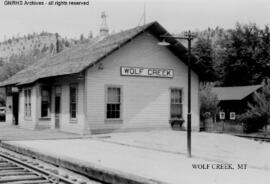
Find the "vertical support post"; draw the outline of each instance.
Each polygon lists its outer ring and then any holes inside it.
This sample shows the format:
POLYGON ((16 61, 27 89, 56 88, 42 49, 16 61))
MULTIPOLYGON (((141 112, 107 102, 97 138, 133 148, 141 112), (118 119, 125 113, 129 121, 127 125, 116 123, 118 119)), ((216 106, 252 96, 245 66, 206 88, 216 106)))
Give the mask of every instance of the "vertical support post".
POLYGON ((191 59, 191 44, 192 36, 190 31, 189 31, 187 36, 188 44, 188 106, 187 123, 187 143, 188 157, 191 157, 191 65, 190 61, 191 59))
MULTIPOLYGON (((188 31, 186 35, 185 33, 185 37, 181 37, 167 36, 161 36, 164 38, 184 39, 188 41, 188 77, 188 104, 187 121, 187 156, 190 157, 191 157, 191 117, 192 119, 191 110, 191 42, 193 38, 191 31, 188 31)), ((161 42, 159 45, 167 46, 171 44, 164 42, 167 44, 165 44, 161 42)))
POLYGON ((60 49, 59 46, 60 48, 59 43, 59 38, 58 40, 59 36, 57 32, 55 35, 56 35, 56 51, 55 49, 56 54, 60 52, 60 49))
POLYGON ((225 131, 225 123, 223 119, 222 121, 222 133, 226 132, 225 131))

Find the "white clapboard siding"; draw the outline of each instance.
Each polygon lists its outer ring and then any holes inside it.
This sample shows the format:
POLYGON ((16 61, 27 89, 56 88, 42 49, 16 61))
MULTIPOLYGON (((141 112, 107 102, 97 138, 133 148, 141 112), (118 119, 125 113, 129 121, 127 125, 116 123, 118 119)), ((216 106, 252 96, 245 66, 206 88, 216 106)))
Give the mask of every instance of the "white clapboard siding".
POLYGON ((13 119, 12 104, 12 96, 7 96, 6 99, 6 123, 7 123, 11 125, 13 123, 13 119))
MULTIPOLYGON (((84 112, 84 102, 85 104, 84 97, 84 80, 80 80, 78 81, 76 76, 73 75, 71 76, 59 78, 57 79, 55 85, 57 85, 61 87, 61 104, 60 125, 60 130, 62 131, 74 133, 81 134, 84 132, 85 119, 84 112), (78 84, 78 89, 77 110, 77 119, 75 120, 71 120, 70 117, 70 103, 69 105, 70 99, 69 93, 70 91, 70 84, 74 84, 74 83, 78 84)), ((55 125, 54 107, 52 109, 52 115, 51 128, 54 129, 55 125)), ((52 100, 53 106, 54 106, 55 100, 54 102, 55 92, 54 87, 52 91, 53 92, 52 96, 52 100)))
POLYGON ((22 88, 22 89, 19 94, 19 122, 18 126, 28 129, 35 129, 37 125, 38 118, 37 114, 38 104, 38 87, 39 86, 35 85, 31 87, 27 87, 31 89, 31 117, 25 117, 25 101, 24 92, 25 88, 22 88))
MULTIPOLYGON (((87 109, 87 122, 92 132, 95 132, 108 130, 112 131, 155 128, 170 128, 169 122, 170 108, 170 88, 175 87, 183 89, 183 95, 184 117, 186 120, 187 106, 187 66, 182 62, 166 48, 158 45, 158 40, 149 33, 144 33, 101 61, 104 69, 99 69, 98 65, 88 69, 86 73, 87 109), (105 121, 105 89, 107 85, 114 85, 121 86, 122 90, 122 122, 116 121, 105 121), (126 76, 120 76, 120 66, 127 66, 170 69, 174 69, 174 79, 162 78, 138 77, 126 76)), ((192 72, 192 128, 198 130, 199 126, 199 101, 198 97, 199 85, 198 75, 192 72)))

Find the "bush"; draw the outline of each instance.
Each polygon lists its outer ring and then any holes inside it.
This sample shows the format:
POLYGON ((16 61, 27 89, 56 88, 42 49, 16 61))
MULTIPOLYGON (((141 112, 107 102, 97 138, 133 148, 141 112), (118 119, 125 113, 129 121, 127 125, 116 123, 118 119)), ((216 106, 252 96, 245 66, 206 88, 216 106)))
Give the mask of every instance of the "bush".
POLYGON ((262 88, 260 92, 256 92, 253 96, 254 102, 253 104, 248 104, 249 108, 246 112, 238 116, 238 120, 243 123, 243 129, 244 133, 255 132, 267 125, 270 118, 270 85, 267 85, 262 88))
POLYGON ((248 111, 238 116, 237 115, 237 120, 242 123, 243 127, 243 132, 246 133, 256 132, 260 129, 262 129, 267 121, 267 116, 262 116, 250 110, 248 110, 248 111))
POLYGON ((184 124, 184 119, 180 119, 178 120, 171 120, 170 122, 172 129, 181 129, 182 127, 183 122, 184 124))
POLYGON ((200 98, 200 119, 203 120, 210 118, 215 116, 215 115, 219 110, 218 104, 219 102, 216 94, 212 92, 212 85, 208 85, 210 84, 206 85, 200 85, 200 90, 199 94, 200 98))

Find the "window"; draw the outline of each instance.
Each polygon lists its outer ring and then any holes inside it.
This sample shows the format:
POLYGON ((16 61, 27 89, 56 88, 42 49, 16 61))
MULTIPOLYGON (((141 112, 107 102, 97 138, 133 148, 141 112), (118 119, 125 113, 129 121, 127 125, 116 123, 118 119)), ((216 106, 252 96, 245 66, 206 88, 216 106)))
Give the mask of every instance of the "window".
POLYGON ((171 89, 171 103, 170 107, 171 109, 171 113, 170 118, 173 119, 181 119, 182 117, 182 91, 181 89, 177 89, 173 88, 175 89, 171 89))
POLYGON ((31 117, 31 89, 25 89, 24 92, 25 106, 25 117, 31 117))
POLYGON ((76 119, 77 115, 77 85, 74 85, 74 84, 70 86, 70 115, 71 119, 76 119))
POLYGON ((234 112, 230 112, 230 120, 235 120, 236 118, 236 113, 234 112))
POLYGON ((219 112, 219 118, 220 120, 224 120, 225 118, 225 112, 219 112))
POLYGON ((121 107, 121 89, 118 87, 108 87, 107 89, 107 93, 106 110, 106 118, 109 119, 120 119, 121 107))
POLYGON ((45 87, 42 87, 41 90, 41 117, 49 117, 50 107, 50 96, 49 89, 45 87))

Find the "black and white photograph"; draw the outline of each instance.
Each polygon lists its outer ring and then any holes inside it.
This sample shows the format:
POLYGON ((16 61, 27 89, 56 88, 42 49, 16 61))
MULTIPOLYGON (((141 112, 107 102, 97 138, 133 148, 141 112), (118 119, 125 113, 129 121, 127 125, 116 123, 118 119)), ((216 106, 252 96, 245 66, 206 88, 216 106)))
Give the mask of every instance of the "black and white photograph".
POLYGON ((0 184, 246 184, 268 184, 270 180, 270 20, 270 1, 263 0, 74 0, 0 0, 0 184))

